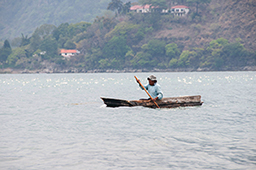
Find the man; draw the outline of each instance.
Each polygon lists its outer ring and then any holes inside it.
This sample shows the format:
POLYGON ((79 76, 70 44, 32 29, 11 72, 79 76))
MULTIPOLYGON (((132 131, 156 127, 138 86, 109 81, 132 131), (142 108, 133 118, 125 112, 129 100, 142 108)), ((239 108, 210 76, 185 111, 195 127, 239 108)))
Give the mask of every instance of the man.
MULTIPOLYGON (((157 80, 155 76, 153 75, 151 75, 147 78, 149 83, 143 87, 145 87, 145 88, 149 93, 153 99, 153 101, 160 100, 163 98, 163 91, 162 93, 161 88, 159 84, 157 84, 157 80)), ((139 82, 141 81, 139 80, 136 81, 140 84, 139 82)), ((140 86, 142 90, 144 89, 140 86)))

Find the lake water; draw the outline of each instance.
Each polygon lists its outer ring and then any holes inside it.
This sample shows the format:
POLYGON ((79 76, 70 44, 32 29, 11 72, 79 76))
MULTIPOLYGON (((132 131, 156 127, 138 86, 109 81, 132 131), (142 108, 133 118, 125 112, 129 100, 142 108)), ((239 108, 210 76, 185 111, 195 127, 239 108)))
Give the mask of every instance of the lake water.
POLYGON ((153 109, 141 107, 133 107, 107 108, 99 97, 110 97, 130 100, 142 98, 147 98, 147 94, 139 88, 135 80, 134 75, 141 79, 143 84, 147 83, 146 78, 152 73, 114 73, 80 74, 8 74, 0 75, 0 169, 86 169, 90 170, 101 169, 124 169, 128 170, 153 169, 161 170, 168 169, 237 169, 256 170, 256 72, 194 72, 190 73, 155 73, 162 88, 165 97, 189 95, 202 95, 203 106, 169 109, 153 109))

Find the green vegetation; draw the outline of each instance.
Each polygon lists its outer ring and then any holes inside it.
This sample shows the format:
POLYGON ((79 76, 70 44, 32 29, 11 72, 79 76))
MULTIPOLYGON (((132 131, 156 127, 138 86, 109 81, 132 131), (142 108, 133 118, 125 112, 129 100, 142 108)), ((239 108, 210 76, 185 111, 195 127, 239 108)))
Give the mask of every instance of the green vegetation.
POLYGON ((8 40, 5 40, 4 43, 3 47, 0 49, 0 61, 1 65, 4 65, 5 64, 8 57, 12 52, 12 50, 8 40))
MULTIPOLYGON (((190 69, 206 68, 210 70, 227 70, 233 67, 256 66, 256 53, 246 49, 240 40, 232 42, 224 38, 216 38, 206 44, 190 46, 185 46, 182 41, 190 41, 190 37, 180 38, 155 38, 155 32, 164 27, 169 28, 165 22, 181 24, 189 24, 192 31, 198 35, 201 31, 203 26, 199 23, 195 24, 189 19, 182 19, 172 16, 172 14, 162 15, 157 11, 146 14, 135 13, 129 11, 130 2, 124 3, 119 0, 113 0, 108 4, 108 9, 115 11, 118 14, 114 17, 107 15, 100 17, 96 17, 93 23, 81 22, 75 24, 63 23, 57 27, 51 24, 44 24, 37 28, 30 37, 22 35, 15 39, 16 48, 12 49, 7 39, 0 51, 0 61, 3 68, 9 67, 23 69, 40 69, 52 67, 53 68, 66 69, 71 67, 85 70, 104 69, 152 69, 156 68, 161 69, 181 69, 192 68, 190 69), (77 49, 82 53, 68 60, 59 55, 59 49, 77 49)), ((165 6, 165 1, 141 0, 142 4, 150 3, 160 6, 165 6)), ((208 28, 214 32, 221 26, 212 24, 212 28, 208 28)), ((188 2, 195 3, 197 6, 204 1, 188 0, 188 2)))

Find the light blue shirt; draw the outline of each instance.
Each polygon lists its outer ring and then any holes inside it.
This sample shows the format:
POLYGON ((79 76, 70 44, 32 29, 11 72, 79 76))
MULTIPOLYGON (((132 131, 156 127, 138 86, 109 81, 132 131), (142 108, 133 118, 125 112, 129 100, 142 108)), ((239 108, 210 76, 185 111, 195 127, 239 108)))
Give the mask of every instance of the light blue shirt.
MULTIPOLYGON (((160 101, 163 97, 163 92, 161 90, 160 84, 159 86, 156 82, 154 85, 155 86, 152 86, 148 84, 144 86, 147 91, 148 91, 152 98, 154 98, 158 97, 158 98, 160 101)), ((140 86, 142 90, 144 89, 140 86)))

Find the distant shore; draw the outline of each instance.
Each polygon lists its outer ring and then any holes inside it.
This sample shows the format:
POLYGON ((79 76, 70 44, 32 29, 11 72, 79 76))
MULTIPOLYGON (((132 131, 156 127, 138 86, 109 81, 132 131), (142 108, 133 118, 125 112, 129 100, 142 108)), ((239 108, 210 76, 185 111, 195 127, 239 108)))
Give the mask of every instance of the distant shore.
POLYGON ((109 69, 100 69, 88 70, 75 68, 63 69, 40 69, 36 70, 20 69, 14 69, 10 68, 0 69, 0 74, 39 74, 44 73, 48 74, 57 73, 124 73, 143 72, 202 72, 221 71, 256 71, 256 66, 248 66, 244 67, 238 67, 228 68, 217 70, 206 68, 202 68, 194 69, 190 68, 174 69, 151 69, 153 70, 145 69, 125 69, 121 70, 109 69))

